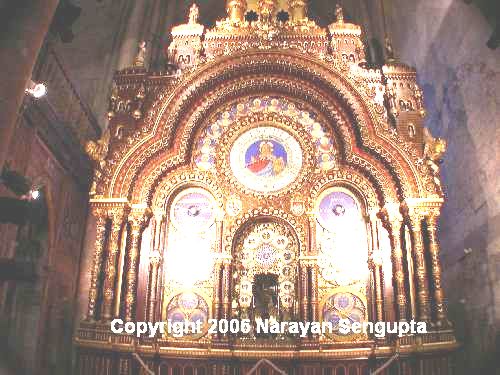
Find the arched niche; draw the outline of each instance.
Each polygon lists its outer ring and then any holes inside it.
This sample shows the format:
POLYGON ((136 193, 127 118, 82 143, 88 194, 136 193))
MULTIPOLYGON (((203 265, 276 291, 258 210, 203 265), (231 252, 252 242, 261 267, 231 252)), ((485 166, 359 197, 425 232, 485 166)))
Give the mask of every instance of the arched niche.
POLYGON ((163 301, 162 316, 164 320, 181 321, 187 320, 195 322, 201 319, 205 324, 210 314, 209 303, 213 294, 216 239, 216 222, 218 206, 212 194, 207 190, 199 186, 185 185, 176 190, 169 198, 165 205, 165 230, 162 259, 163 257, 162 294, 163 301))
POLYGON ((288 321, 297 318, 298 304, 298 262, 300 251, 299 241, 295 232, 290 226, 281 220, 270 217, 260 217, 245 223, 236 234, 233 242, 232 253, 233 285, 231 299, 231 305, 232 315, 244 319, 249 319, 254 322, 260 319, 267 319, 279 321, 288 321))
POLYGON ((331 322, 333 326, 333 334, 326 333, 326 338, 338 341, 350 341, 365 338, 361 335, 342 335, 338 330, 340 319, 347 319, 352 322, 364 322, 369 320, 369 307, 368 302, 370 273, 368 265, 370 234, 367 229, 366 220, 366 202, 359 193, 354 190, 341 186, 333 186, 326 189, 317 197, 315 207, 315 239, 318 261, 318 286, 320 298, 320 304, 319 308, 322 321, 331 322))

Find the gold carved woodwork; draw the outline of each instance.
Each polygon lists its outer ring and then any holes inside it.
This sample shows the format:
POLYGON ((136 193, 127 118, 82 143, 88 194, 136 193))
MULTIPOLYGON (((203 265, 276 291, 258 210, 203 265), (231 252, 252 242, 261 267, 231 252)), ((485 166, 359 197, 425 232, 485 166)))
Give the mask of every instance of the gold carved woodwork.
POLYGON ((138 274, 138 263, 140 247, 140 241, 141 233, 145 226, 151 214, 148 209, 140 208, 133 208, 129 216, 129 220, 131 229, 130 234, 130 247, 128 255, 128 271, 126 277, 125 306, 125 319, 128 321, 132 321, 133 316, 133 312, 136 302, 137 285, 136 285, 138 274))
POLYGON ((247 5, 246 0, 227 0, 226 5, 227 14, 230 21, 234 23, 240 23, 244 22, 245 13, 247 8, 247 5))
POLYGON ((103 290, 103 300, 102 317, 104 320, 108 320, 112 318, 112 308, 115 295, 115 282, 117 274, 117 269, 118 255, 120 248, 120 235, 127 213, 127 207, 114 207, 108 212, 111 222, 111 229, 108 244, 107 257, 105 265, 105 274, 103 290))
POLYGON ((307 1, 305 0, 288 0, 291 19, 294 22, 302 21, 302 20, 306 19, 307 15, 307 1))
POLYGON ((394 204, 387 204, 385 212, 386 218, 385 222, 386 222, 390 236, 392 252, 393 277, 395 281, 395 296, 397 305, 398 321, 407 321, 407 294, 405 284, 405 274, 403 264, 403 249, 401 241, 401 230, 403 223, 403 218, 399 210, 399 204, 392 203, 394 204))
MULTIPOLYGON (((414 242, 413 246, 418 294, 419 319, 428 320, 434 315, 440 328, 447 328, 441 280, 435 209, 442 194, 439 179, 439 164, 446 145, 424 133, 422 119, 425 114, 422 91, 416 83, 416 71, 394 61, 379 70, 367 70, 362 65, 365 59, 361 27, 345 21, 340 6, 336 11, 337 20, 326 30, 307 18, 305 0, 288 0, 289 22, 278 22, 274 19, 278 6, 276 1, 262 0, 258 2, 259 22, 245 22, 246 0, 227 0, 227 18, 208 31, 199 23, 199 9, 194 5, 190 10, 188 22, 172 29, 173 40, 168 49, 170 66, 167 72, 149 72, 142 68, 118 73, 110 100, 109 116, 113 137, 105 133, 103 139, 87 146, 92 158, 99 164, 92 191, 104 200, 117 198, 128 202, 96 205, 105 211, 96 214, 97 231, 89 294, 88 318, 95 321, 99 276, 104 275, 102 317, 109 320, 115 293, 117 247, 124 222, 130 222, 128 257, 129 270, 125 277, 125 317, 132 320, 137 303, 137 269, 141 234, 147 219, 143 211, 132 211, 127 219, 129 202, 151 207, 155 212, 149 260, 146 314, 149 321, 157 320, 158 303, 176 291, 165 292, 160 281, 163 276, 162 257, 168 249, 165 216, 173 196, 182 188, 190 186, 204 188, 213 195, 217 207, 215 261, 211 290, 207 294, 214 318, 231 317, 235 267, 231 262, 233 246, 242 227, 258 220, 278 220, 288 224, 296 231, 299 250, 298 281, 299 303, 295 306, 304 320, 322 320, 322 304, 334 290, 320 278, 316 256, 314 204, 324 190, 337 185, 355 192, 372 216, 368 232, 375 237, 377 213, 389 231, 397 313, 399 321, 408 319, 406 281, 401 235, 404 220, 400 211, 401 203, 407 206, 414 242), (248 190, 233 178, 228 160, 229 145, 247 130, 263 124, 277 127, 292 133, 297 138, 305 158, 303 170, 297 180, 276 194, 264 194, 248 190), (251 98, 266 98, 272 95, 310 113, 333 141, 336 161, 328 171, 316 167, 315 141, 293 114, 270 110, 239 116, 230 123, 214 155, 214 170, 200 170, 195 163, 197 145, 216 117, 251 98), (422 229, 419 220, 426 218, 429 232, 430 275, 426 274, 422 229), (411 201, 412 197, 432 200, 428 205, 411 201), (433 294, 429 297, 429 282, 433 283, 433 294), (110 219, 112 224, 106 234, 106 223, 110 219), (431 298, 436 310, 430 311, 431 298)), ((369 267, 373 278, 372 290, 363 284, 354 294, 374 299, 374 320, 387 318, 384 302, 383 269, 378 259, 380 250, 373 243, 370 247, 369 267)), ((177 355, 191 357, 191 343, 204 358, 217 355, 203 347, 211 338, 184 343, 185 348, 166 348, 173 343, 161 339, 146 343, 136 340, 148 350, 162 351, 160 356, 177 355)), ((452 333, 437 332, 425 338, 432 344, 441 340, 452 347, 452 333)), ((311 358, 330 358, 332 352, 312 351, 311 358)), ((248 351, 248 357, 263 355, 255 346, 248 351)), ((123 343, 100 332, 107 343, 123 343)), ((350 353, 367 354, 353 347, 350 353)), ((277 355, 289 355, 285 349, 277 355)), ((391 350, 388 346, 374 350, 391 350)))
POLYGON ((411 207, 409 211, 409 216, 413 239, 413 253, 415 265, 415 271, 417 282, 418 316, 421 321, 430 322, 430 311, 429 288, 426 263, 424 251, 422 227, 422 221, 424 218, 419 209, 411 207))
POLYGON ((442 274, 440 258, 439 257, 440 250, 439 249, 439 244, 437 234, 437 223, 439 215, 439 209, 432 212, 426 217, 429 240, 429 249, 431 257, 432 278, 434 294, 434 298, 436 321, 437 324, 440 328, 449 326, 449 322, 446 316, 444 301, 444 295, 441 283, 442 274))
POLYGON ((87 319, 92 320, 96 320, 96 308, 98 292, 98 279, 102 271, 102 266, 103 262, 102 259, 105 243, 106 225, 107 217, 106 212, 100 209, 93 209, 92 213, 96 220, 96 235, 94 249, 93 266, 92 264, 89 292, 89 298, 87 314, 87 319))

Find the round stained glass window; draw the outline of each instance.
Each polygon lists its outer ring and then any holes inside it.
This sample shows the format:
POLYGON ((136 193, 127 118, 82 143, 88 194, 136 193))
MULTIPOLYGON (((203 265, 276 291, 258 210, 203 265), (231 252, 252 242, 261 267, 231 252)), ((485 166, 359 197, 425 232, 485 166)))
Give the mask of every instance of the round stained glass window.
POLYGON ((174 224, 179 230, 202 231, 208 227, 211 226, 215 219, 214 201, 210 195, 205 190, 199 189, 187 189, 179 194, 174 201, 172 205, 172 219, 174 224))

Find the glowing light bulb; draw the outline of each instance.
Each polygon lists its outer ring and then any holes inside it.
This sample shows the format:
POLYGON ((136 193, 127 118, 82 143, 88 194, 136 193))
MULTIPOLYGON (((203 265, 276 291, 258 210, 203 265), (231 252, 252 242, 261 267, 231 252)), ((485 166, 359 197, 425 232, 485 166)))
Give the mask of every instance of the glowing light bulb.
POLYGON ((38 83, 31 81, 29 87, 24 91, 29 94, 36 99, 38 99, 46 95, 47 91, 46 85, 42 83, 38 83))
POLYGON ((40 191, 38 190, 35 190, 31 191, 31 198, 35 200, 39 198, 40 194, 40 191))

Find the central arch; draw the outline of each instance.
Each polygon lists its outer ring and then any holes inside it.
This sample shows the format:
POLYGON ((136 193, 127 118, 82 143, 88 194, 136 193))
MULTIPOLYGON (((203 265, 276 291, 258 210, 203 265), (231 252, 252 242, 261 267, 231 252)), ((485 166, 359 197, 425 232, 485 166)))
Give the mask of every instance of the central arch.
POLYGON ((233 240, 232 252, 233 285, 231 296, 231 315, 244 319, 249 319, 253 322, 266 319, 280 321, 290 321, 298 318, 299 284, 299 259, 301 250, 298 237, 293 227, 287 223, 275 217, 258 217, 243 224, 237 232, 233 240))
POLYGON ((183 85, 166 98, 162 97, 153 107, 146 119, 146 127, 142 131, 143 136, 124 154, 116 153, 117 163, 113 170, 107 195, 129 197, 136 202, 150 199, 152 191, 162 176, 181 165, 189 163, 194 138, 198 129, 203 126, 205 119, 219 107, 230 100, 254 92, 279 93, 308 103, 316 108, 324 117, 334 136, 342 140, 342 151, 347 162, 360 165, 372 174, 377 170, 387 170, 391 177, 386 181, 380 181, 383 185, 392 186, 400 197, 414 195, 422 189, 415 163, 411 156, 402 153, 393 140, 382 134, 378 129, 383 126, 382 121, 384 109, 371 104, 366 92, 355 87, 354 83, 325 63, 293 51, 265 52, 256 52, 224 58, 232 62, 233 69, 219 72, 221 64, 210 63, 185 78, 183 85), (136 180, 147 181, 139 191, 133 188, 136 180), (347 127, 348 122, 356 126, 347 127), (212 96, 204 97, 210 91, 212 96))

